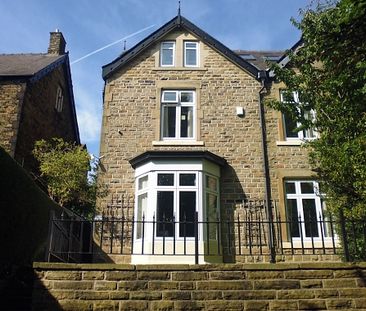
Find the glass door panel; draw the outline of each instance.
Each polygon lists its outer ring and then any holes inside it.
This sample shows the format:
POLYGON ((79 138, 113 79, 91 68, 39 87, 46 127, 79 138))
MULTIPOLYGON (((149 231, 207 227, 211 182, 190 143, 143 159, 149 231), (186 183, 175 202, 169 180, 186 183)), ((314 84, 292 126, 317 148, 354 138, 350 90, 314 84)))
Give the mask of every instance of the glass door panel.
POLYGON ((157 191, 157 220, 156 218, 157 225, 157 237, 173 237, 174 233, 173 221, 174 221, 173 215, 174 205, 174 191, 157 191))

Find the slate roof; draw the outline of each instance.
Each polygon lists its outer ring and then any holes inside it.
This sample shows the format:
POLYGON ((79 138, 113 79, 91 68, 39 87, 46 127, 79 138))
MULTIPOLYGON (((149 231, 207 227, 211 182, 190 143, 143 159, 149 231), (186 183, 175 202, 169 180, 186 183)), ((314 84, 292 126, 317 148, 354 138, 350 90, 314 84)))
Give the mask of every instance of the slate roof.
POLYGON ((283 56, 286 52, 287 51, 269 51, 237 50, 233 50, 236 54, 249 62, 260 70, 267 70, 269 67, 269 63, 275 63, 279 61, 283 56))
POLYGON ((0 76, 5 77, 29 77, 34 75, 54 63, 62 60, 66 56, 64 55, 36 54, 0 54, 0 76))
POLYGON ((181 15, 178 15, 154 32, 130 49, 125 52, 110 63, 102 67, 102 76, 105 81, 111 74, 126 64, 138 55, 154 44, 164 36, 173 30, 183 28, 199 38, 209 46, 245 70, 250 74, 257 79, 259 79, 259 69, 255 66, 235 53, 230 49, 192 23, 181 15))

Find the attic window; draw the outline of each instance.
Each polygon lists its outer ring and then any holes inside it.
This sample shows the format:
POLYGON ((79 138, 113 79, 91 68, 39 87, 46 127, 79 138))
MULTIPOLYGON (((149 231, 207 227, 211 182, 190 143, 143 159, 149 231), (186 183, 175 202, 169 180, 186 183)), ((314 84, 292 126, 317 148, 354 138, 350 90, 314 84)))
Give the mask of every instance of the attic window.
POLYGON ((56 97, 55 108, 58 112, 61 112, 63 109, 63 90, 61 86, 58 86, 57 91, 56 97))
POLYGON ((199 52, 198 46, 198 42, 192 42, 186 41, 188 42, 184 42, 184 66, 187 67, 197 67, 198 65, 198 50, 199 52))
POLYGON ((247 60, 256 60, 256 58, 251 54, 241 54, 239 55, 242 59, 247 60))
POLYGON ((160 61, 161 66, 174 66, 175 46, 175 42, 171 41, 161 42, 160 61))

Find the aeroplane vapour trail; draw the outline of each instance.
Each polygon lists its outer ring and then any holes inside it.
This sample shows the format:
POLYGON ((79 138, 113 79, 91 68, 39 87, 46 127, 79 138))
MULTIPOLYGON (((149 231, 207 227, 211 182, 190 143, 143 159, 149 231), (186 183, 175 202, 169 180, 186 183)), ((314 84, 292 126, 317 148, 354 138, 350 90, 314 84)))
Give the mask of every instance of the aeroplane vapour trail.
POLYGON ((84 56, 72 62, 71 61, 71 65, 76 63, 84 59, 101 51, 107 48, 125 40, 134 36, 146 30, 155 26, 155 24, 154 24, 142 29, 127 36, 116 41, 105 46, 87 54, 84 56))

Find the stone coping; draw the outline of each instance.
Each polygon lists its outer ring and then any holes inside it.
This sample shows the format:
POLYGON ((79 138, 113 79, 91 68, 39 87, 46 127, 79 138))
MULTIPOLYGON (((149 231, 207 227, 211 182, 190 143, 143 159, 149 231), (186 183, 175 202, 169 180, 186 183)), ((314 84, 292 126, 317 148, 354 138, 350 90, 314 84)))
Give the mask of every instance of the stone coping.
POLYGON ((64 263, 33 262, 33 268, 37 270, 98 270, 103 271, 108 270, 131 271, 149 271, 153 270, 164 271, 215 271, 219 270, 224 271, 253 270, 266 270, 270 271, 279 270, 292 270, 297 269, 308 270, 329 269, 333 270, 340 269, 366 269, 366 262, 350 263, 331 262, 301 263, 278 263, 274 264, 268 263, 233 264, 217 264, 195 265, 182 265, 184 264, 176 265, 143 265, 121 264, 102 263, 88 264, 64 263))

